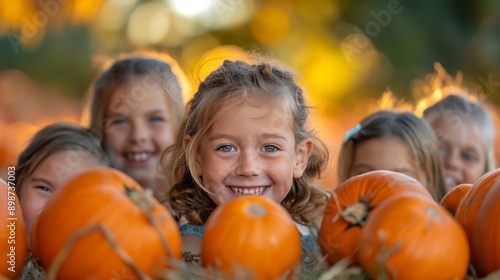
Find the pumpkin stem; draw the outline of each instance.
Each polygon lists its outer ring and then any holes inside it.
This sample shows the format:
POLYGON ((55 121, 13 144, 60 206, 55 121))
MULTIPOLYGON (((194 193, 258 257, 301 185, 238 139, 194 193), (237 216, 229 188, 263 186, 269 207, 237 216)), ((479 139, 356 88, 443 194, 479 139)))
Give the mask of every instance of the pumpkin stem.
POLYGON ((368 216, 369 209, 367 205, 368 204, 366 204, 362 202, 357 202, 347 206, 340 214, 341 217, 352 226, 353 225, 358 225, 363 226, 368 216))
POLYGON ((125 185, 125 190, 126 194, 133 202, 136 205, 140 208, 145 212, 151 212, 154 206, 153 199, 152 201, 153 194, 151 190, 150 189, 146 189, 143 191, 137 189, 131 188, 125 185))
POLYGON ((185 251, 183 252, 182 253, 182 257, 183 263, 186 263, 191 265, 196 264, 197 266, 201 266, 201 254, 194 254, 190 252, 192 251, 185 251))
POLYGON ((59 252, 49 268, 47 278, 47 280, 53 280, 57 278, 57 275, 61 267, 71 251, 72 248, 79 239, 84 236, 92 233, 97 231, 101 231, 112 247, 118 255, 132 269, 134 273, 144 280, 150 280, 151 278, 142 272, 135 264, 132 259, 120 245, 116 241, 112 234, 106 226, 101 224, 97 224, 75 231, 70 237, 61 251, 59 252))
POLYGON ((136 205, 145 213, 149 223, 153 226, 159 237, 162 244, 162 246, 165 250, 172 264, 174 263, 174 257, 166 238, 160 229, 157 222, 157 218, 167 218, 165 217, 155 217, 151 214, 154 207, 154 202, 153 193, 150 189, 146 189, 142 190, 128 187, 129 186, 124 185, 125 190, 126 194, 132 201, 136 205))
POLYGON ((39 259, 34 257, 33 257, 29 251, 26 259, 26 263, 24 268, 22 270, 21 274, 18 279, 47 279, 47 275, 46 272, 37 261, 39 259))
POLYGON ((251 204, 248 208, 248 212, 254 217, 260 217, 264 216, 267 212, 267 210, 260 204, 251 204))

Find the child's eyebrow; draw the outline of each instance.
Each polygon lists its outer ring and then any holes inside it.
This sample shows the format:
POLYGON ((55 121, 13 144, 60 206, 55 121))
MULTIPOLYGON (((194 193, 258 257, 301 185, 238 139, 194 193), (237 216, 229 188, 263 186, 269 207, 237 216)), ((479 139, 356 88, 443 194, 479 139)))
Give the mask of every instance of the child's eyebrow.
POLYGON ((401 168, 403 169, 395 169, 394 171, 396 172, 408 174, 414 174, 415 172, 414 170, 406 168, 401 168))
POLYGON ((469 152, 473 152, 480 153, 481 148, 475 145, 469 144, 464 147, 464 151, 465 150, 469 152))
POLYGON ((149 114, 163 114, 167 113, 167 111, 161 108, 157 108, 159 109, 154 109, 147 112, 149 114))
MULTIPOLYGON (((282 135, 270 133, 262 133, 259 138, 264 139, 270 139, 268 138, 276 139, 280 139, 286 141, 288 141, 288 139, 282 135)), ((225 138, 232 139, 236 138, 228 134, 218 134, 213 136, 208 139, 209 141, 213 141, 219 139, 225 138)))
POLYGON ((109 118, 123 118, 127 116, 126 114, 118 113, 110 113, 106 116, 109 118))
POLYGON ((283 136, 278 134, 269 133, 265 133, 261 135, 261 138, 265 139, 274 138, 281 139, 286 141, 288 140, 287 138, 283 136))
POLYGON ((50 186, 54 186, 53 185, 51 181, 47 179, 38 177, 33 177, 31 181, 34 182, 42 182, 50 186))
POLYGON ((208 141, 212 141, 224 138, 234 139, 235 138, 230 135, 226 134, 219 134, 215 135, 209 138, 208 141))
POLYGON ((352 167, 362 168, 361 167, 373 170, 377 169, 372 166, 368 164, 364 163, 357 163, 357 164, 352 167))

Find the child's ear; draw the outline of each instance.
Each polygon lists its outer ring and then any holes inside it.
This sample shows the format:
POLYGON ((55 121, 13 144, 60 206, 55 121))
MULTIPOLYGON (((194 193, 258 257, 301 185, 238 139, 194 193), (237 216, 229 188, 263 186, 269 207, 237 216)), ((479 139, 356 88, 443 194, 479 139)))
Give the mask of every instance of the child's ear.
MULTIPOLYGON (((200 158, 198 153, 197 151, 194 158, 195 162, 195 172, 197 176, 202 176, 202 170, 200 162, 200 158)), ((188 146, 192 139, 192 137, 188 135, 185 135, 183 139, 183 149, 186 150, 188 146)))
POLYGON ((190 142, 192 138, 190 135, 186 135, 185 137, 184 135, 182 148, 185 150, 190 142))
POLYGON ((309 157, 312 151, 313 145, 311 140, 310 139, 306 139, 300 143, 299 144, 297 148, 296 158, 294 163, 293 170, 293 177, 296 179, 300 178, 303 174, 307 166, 309 157))

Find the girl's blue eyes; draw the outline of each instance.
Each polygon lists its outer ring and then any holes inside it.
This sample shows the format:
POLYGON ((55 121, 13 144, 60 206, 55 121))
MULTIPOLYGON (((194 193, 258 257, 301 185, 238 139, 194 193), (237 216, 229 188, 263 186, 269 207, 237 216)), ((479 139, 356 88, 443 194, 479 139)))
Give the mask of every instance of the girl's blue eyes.
POLYGON ((35 186, 35 188, 45 192, 51 192, 51 189, 45 186, 35 186))
MULTIPOLYGON (((224 152, 233 152, 237 150, 233 147, 234 146, 229 145, 223 145, 217 148, 217 150, 224 152)), ((265 152, 275 152, 279 150, 275 145, 264 145, 261 150, 265 152)))
POLYGON ((467 153, 463 153, 461 156, 464 161, 472 161, 470 162, 476 161, 476 158, 472 155, 467 153))
POLYGON ((159 122, 163 122, 164 119, 160 117, 151 117, 149 120, 150 122, 155 123, 159 122))
POLYGON ((125 124, 126 122, 126 120, 124 119, 117 119, 112 121, 112 125, 118 125, 125 124))
MULTIPOLYGON (((464 161, 469 162, 473 162, 477 161, 477 159, 475 155, 470 153, 464 152, 460 154, 460 158, 464 161)), ((440 150, 441 156, 446 156, 447 151, 444 147, 440 147, 439 152, 440 150)))
POLYGON ((234 147, 233 147, 229 145, 223 145, 217 148, 217 150, 224 152, 231 152, 235 151, 234 147))
POLYGON ((272 145, 267 145, 263 147, 262 150, 266 152, 274 152, 278 151, 278 148, 276 146, 272 145))
MULTIPOLYGON (((150 117, 148 121, 151 123, 159 123, 164 122, 164 118, 162 117, 150 117)), ((125 119, 116 119, 111 122, 112 125, 123 125, 127 123, 128 121, 125 119)))

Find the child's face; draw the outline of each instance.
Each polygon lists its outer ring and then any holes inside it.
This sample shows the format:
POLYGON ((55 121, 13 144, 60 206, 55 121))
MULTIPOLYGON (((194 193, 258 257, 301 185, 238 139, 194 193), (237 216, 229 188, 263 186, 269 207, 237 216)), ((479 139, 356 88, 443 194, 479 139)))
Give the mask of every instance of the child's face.
POLYGON ((389 138, 374 138, 363 142, 357 145, 355 150, 352 164, 349 173, 349 177, 376 170, 386 170, 398 172, 408 175, 416 179, 423 184, 426 184, 426 180, 423 176, 423 170, 417 170, 415 162, 408 148, 402 140, 396 137, 391 137, 389 138))
POLYGON ((162 151, 174 142, 174 136, 171 116, 167 104, 167 92, 152 80, 145 77, 140 77, 122 86, 112 95, 106 115, 108 126, 106 130, 105 144, 109 148, 115 159, 118 168, 129 175, 143 185, 143 187, 148 187, 147 182, 158 179, 157 166, 162 151))
POLYGON ((432 126, 439 140, 441 155, 441 159, 445 172, 446 181, 449 189, 463 183, 474 183, 480 176, 484 174, 486 166, 486 150, 481 126, 475 122, 471 121, 462 121, 459 123, 453 123, 442 121, 436 121, 432 126))
POLYGON ((100 165, 97 159, 92 155, 86 152, 80 151, 63 151, 47 157, 34 171, 31 175, 25 178, 21 186, 20 195, 20 202, 28 235, 30 234, 33 222, 38 214, 43 208, 47 201, 55 191, 64 185, 70 178, 87 169, 100 165))
POLYGON ((221 112, 207 134, 202 138, 196 160, 196 174, 202 177, 205 188, 211 192, 211 197, 218 205, 244 195, 260 195, 268 197, 280 203, 292 188, 293 178, 300 178, 306 166, 312 143, 308 140, 296 145, 294 133, 290 125, 291 120, 285 119, 285 115, 274 108, 272 104, 261 103, 257 106, 247 101, 242 104, 233 101, 228 103, 223 108, 230 108, 221 112))

